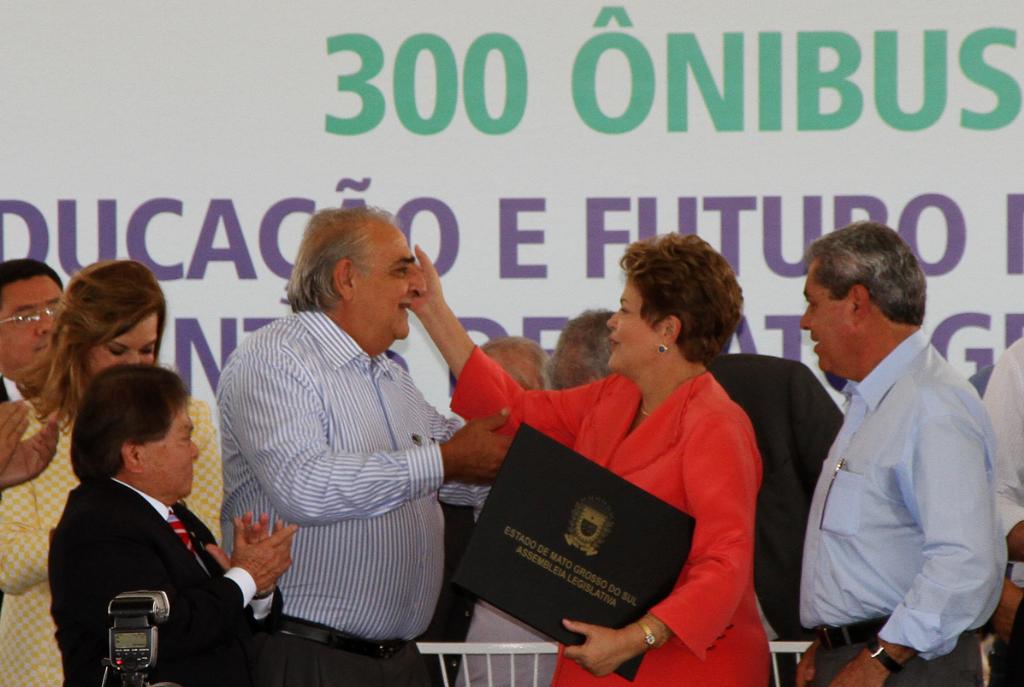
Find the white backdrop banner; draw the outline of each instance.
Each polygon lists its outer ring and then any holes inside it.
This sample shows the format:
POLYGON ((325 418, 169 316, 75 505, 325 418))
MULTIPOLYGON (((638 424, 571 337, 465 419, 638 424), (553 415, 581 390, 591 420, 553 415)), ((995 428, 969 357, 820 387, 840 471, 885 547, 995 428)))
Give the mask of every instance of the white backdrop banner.
MULTIPOLYGON (((208 401, 227 357, 248 333, 284 313, 283 290, 303 225, 316 208, 367 203, 395 212, 404 231, 437 259, 449 300, 478 340, 506 334, 527 335, 551 349, 564 320, 589 307, 615 308, 623 284, 617 262, 626 243, 658 232, 696 232, 720 249, 736 268, 746 296, 745 320, 730 350, 775 354, 817 364, 798 322, 803 308, 801 255, 806 244, 835 227, 864 217, 888 222, 917 250, 929 279, 927 329, 936 345, 965 375, 991 362, 1024 331, 1024 175, 1021 171, 1024 4, 1017 0, 978 3, 863 0, 855 4, 768 0, 761 2, 488 2, 114 3, 31 3, 6 0, 0 8, 0 258, 42 258, 66 275, 97 259, 129 256, 151 266, 167 292, 171 315, 162 356, 208 401)), ((395 348, 433 404, 447 407, 448 371, 417 325, 395 348)))

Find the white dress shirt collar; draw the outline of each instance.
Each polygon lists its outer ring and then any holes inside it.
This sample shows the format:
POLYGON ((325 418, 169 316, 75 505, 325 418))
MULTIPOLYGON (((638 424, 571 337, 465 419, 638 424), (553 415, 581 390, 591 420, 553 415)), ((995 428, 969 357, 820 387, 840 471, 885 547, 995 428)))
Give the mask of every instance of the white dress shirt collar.
POLYGON ((3 377, 2 380, 7 393, 8 400, 13 401, 22 400, 23 397, 15 382, 9 378, 3 377))
POLYGON ((160 515, 163 520, 167 520, 168 516, 172 510, 169 506, 131 485, 112 477, 111 480, 128 488, 135 492, 145 499, 160 515))

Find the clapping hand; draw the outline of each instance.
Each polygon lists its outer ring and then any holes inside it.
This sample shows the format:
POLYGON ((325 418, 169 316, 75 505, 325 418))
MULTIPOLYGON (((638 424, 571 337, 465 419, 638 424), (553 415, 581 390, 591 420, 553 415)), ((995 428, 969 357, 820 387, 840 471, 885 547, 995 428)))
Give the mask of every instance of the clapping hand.
POLYGON ((40 474, 49 464, 55 454, 58 437, 58 425, 55 417, 51 417, 38 433, 25 440, 20 439, 28 425, 28 405, 21 402, 0 402, 0 490, 32 479, 40 474))
MULTIPOLYGON (((251 511, 246 513, 240 518, 234 519, 236 537, 240 529, 244 540, 248 544, 257 544, 269 536, 269 515, 264 512, 255 522, 251 511)), ((221 566, 226 572, 231 566, 230 558, 218 544, 206 544, 206 550, 221 566)))
MULTIPOLYGON (((246 513, 245 516, 233 518, 234 529, 233 550, 228 563, 230 567, 239 567, 247 571, 252 577, 256 585, 257 593, 262 595, 273 590, 277 580, 291 565, 291 545, 298 525, 286 525, 278 519, 272 532, 269 527, 269 517, 265 514, 254 520, 252 513, 246 513)), ((212 550, 211 555, 217 556, 212 550)))

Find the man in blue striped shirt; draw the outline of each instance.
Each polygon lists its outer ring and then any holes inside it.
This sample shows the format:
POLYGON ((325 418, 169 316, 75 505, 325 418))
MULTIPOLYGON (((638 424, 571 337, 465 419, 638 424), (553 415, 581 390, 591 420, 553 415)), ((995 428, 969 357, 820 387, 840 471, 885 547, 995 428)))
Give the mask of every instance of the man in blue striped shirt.
POLYGON ((257 672, 257 686, 338 685, 426 685, 429 681, 412 639, 426 630, 438 595, 443 561, 443 519, 437 499, 464 504, 480 504, 505 455, 509 440, 492 432, 505 422, 501 414, 465 425, 443 416, 427 403, 406 372, 384 354, 392 343, 407 336, 409 307, 424 289, 423 275, 403 235, 385 212, 364 208, 320 211, 309 220, 287 290, 293 314, 261 329, 240 345, 225 367, 218 388, 225 484, 222 520, 228 542, 231 517, 253 510, 300 525, 293 547, 293 567, 279 582, 286 599, 284 628, 266 643, 257 672))

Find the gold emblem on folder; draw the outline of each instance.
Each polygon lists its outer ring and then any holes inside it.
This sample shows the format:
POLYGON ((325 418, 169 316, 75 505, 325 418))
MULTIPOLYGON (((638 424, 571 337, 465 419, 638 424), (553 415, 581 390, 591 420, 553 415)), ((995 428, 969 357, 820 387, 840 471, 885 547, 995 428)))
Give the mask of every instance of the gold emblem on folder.
POLYGON ((601 545, 610 533, 614 523, 614 518, 612 509, 606 501, 597 497, 585 497, 577 502, 573 508, 568 527, 564 537, 568 544, 590 556, 596 555, 601 545))

